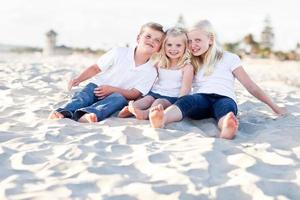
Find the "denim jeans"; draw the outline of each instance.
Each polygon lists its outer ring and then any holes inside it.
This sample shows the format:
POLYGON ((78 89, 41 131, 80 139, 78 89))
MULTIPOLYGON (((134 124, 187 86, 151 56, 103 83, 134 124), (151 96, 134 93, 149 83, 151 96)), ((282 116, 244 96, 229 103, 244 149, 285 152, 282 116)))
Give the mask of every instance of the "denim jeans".
POLYGON ((192 95, 188 95, 181 97, 176 101, 174 105, 175 105, 181 110, 183 118, 184 117, 189 117, 193 119, 197 119, 214 118, 218 121, 222 117, 226 115, 227 113, 232 112, 236 115, 237 115, 237 110, 238 112, 237 106, 234 100, 228 97, 219 95, 217 94, 207 94, 197 93, 192 95))
POLYGON ((90 83, 84 87, 81 91, 75 93, 71 100, 61 107, 56 110, 57 111, 64 115, 64 117, 73 119, 77 121, 80 118, 87 113, 92 113, 96 114, 98 121, 104 120, 117 111, 121 109, 128 104, 127 100, 123 96, 118 93, 113 93, 103 99, 98 99, 94 94, 94 90, 97 86, 96 84, 90 83))
POLYGON ((175 97, 164 96, 157 93, 155 93, 151 91, 146 95, 152 96, 154 99, 164 99, 168 101, 172 104, 174 104, 177 100, 179 98, 175 97))

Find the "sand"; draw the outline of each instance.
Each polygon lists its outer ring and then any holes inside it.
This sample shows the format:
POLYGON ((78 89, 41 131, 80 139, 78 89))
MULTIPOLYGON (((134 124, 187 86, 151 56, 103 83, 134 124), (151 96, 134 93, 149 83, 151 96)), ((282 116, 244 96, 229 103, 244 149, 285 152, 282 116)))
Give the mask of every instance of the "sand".
POLYGON ((68 93, 66 87, 67 79, 96 61, 97 57, 86 55, 43 57, 39 54, 0 54, 0 199, 103 199, 107 200, 164 199, 168 200, 221 199, 300 199, 300 191, 300 62, 281 62, 272 60, 252 59, 243 59, 243 65, 255 81, 278 103, 287 107, 289 114, 283 117, 277 117, 268 107, 251 96, 240 84, 236 84, 239 109, 240 126, 236 138, 230 141, 214 137, 218 132, 215 122, 211 119, 199 121, 186 120, 168 125, 165 129, 151 129, 148 121, 139 121, 133 118, 123 119, 112 117, 99 123, 83 124, 67 119, 57 120, 47 120, 50 111, 68 100, 77 88, 68 93))

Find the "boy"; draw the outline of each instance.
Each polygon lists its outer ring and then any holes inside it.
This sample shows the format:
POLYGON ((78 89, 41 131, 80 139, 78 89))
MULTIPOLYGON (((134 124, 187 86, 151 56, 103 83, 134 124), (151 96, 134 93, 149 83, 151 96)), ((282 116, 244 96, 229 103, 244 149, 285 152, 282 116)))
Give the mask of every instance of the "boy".
POLYGON ((49 116, 50 119, 69 118, 85 123, 98 122, 108 117, 115 112, 127 105, 127 100, 134 100, 138 98, 142 95, 146 95, 151 88, 157 76, 157 72, 150 59, 152 55, 160 50, 161 45, 164 35, 163 27, 159 24, 155 23, 147 23, 141 27, 140 33, 137 37, 137 45, 135 49, 123 47, 115 48, 100 57, 97 63, 84 70, 80 75, 69 82, 69 89, 80 84, 82 82, 93 77, 90 83, 86 86, 78 93, 76 93, 68 103, 52 112, 49 116))

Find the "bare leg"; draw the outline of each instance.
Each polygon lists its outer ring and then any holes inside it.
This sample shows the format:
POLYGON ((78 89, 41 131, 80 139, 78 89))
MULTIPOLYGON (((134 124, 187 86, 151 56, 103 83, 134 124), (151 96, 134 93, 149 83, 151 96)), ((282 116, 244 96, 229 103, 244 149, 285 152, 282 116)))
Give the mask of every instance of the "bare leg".
POLYGON ((155 99, 151 96, 146 96, 133 102, 134 107, 142 110, 148 109, 151 106, 155 99))
POLYGON ((84 114, 78 121, 82 123, 92 123, 97 122, 97 118, 96 114, 92 113, 86 113, 88 114, 84 114))
POLYGON ((146 96, 136 101, 131 101, 129 102, 128 111, 139 119, 146 119, 149 117, 147 116, 148 111, 146 112, 144 113, 143 111, 148 109, 152 104, 155 99, 151 96, 146 96), (146 113, 146 115, 144 114, 146 113))
POLYGON ((173 105, 169 106, 165 111, 162 105, 157 105, 159 106, 152 107, 150 110, 149 116, 150 124, 152 128, 162 128, 166 125, 172 122, 176 122, 182 120, 182 113, 180 109, 177 106, 173 105))
MULTIPOLYGON (((128 105, 129 110, 132 114, 136 116, 136 118, 141 120, 145 120, 149 119, 149 111, 150 109, 143 110, 139 109, 134 106, 134 103, 130 102, 129 103, 129 107, 128 105)), ((163 106, 164 110, 165 109, 171 105, 171 103, 165 99, 157 99, 152 103, 151 108, 159 105, 159 104, 163 106)))
MULTIPOLYGON (((154 100, 155 99, 151 96, 146 96, 142 98, 135 101, 130 101, 129 104, 130 105, 134 107, 134 109, 142 110, 147 109, 149 108, 154 100)), ((130 109, 129 110, 129 106, 126 106, 119 112, 118 117, 123 118, 129 117, 133 115, 134 115, 132 108, 130 109)))
POLYGON ((236 133, 238 129, 238 121, 233 112, 230 112, 228 113, 220 119, 218 123, 218 127, 220 128, 221 132, 219 137, 221 138, 228 139, 233 139, 236 134, 236 133))
POLYGON ((48 117, 48 119, 60 119, 65 118, 63 117, 65 116, 60 113, 54 110, 55 111, 52 111, 48 117))
POLYGON ((126 118, 132 116, 132 113, 128 110, 128 106, 126 106, 118 113, 118 117, 121 118, 126 118))
POLYGON ((148 119, 149 109, 144 110, 140 109, 134 105, 134 102, 130 101, 128 107, 128 111, 136 117, 137 119, 142 120, 146 120, 148 119))
POLYGON ((157 106, 157 105, 161 104, 163 107, 165 109, 170 106, 172 105, 168 100, 164 99, 157 99, 152 103, 151 107, 157 106))

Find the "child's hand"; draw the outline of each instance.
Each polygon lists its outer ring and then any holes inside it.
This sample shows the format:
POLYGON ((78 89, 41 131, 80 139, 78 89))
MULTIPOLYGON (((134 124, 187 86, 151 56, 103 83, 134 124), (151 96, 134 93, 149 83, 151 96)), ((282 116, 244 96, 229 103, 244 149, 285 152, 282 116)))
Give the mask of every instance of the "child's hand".
POLYGON ((101 86, 97 86, 99 87, 95 88, 94 92, 95 96, 96 96, 100 99, 102 99, 106 97, 114 92, 114 87, 107 85, 103 85, 101 86))
POLYGON ((69 79, 68 86, 68 91, 69 91, 73 88, 71 87, 78 86, 80 82, 79 81, 79 80, 75 78, 70 80, 69 79))
POLYGON ((286 114, 287 114, 287 109, 285 107, 281 107, 277 106, 275 110, 274 108, 274 112, 279 115, 282 116, 286 114))

